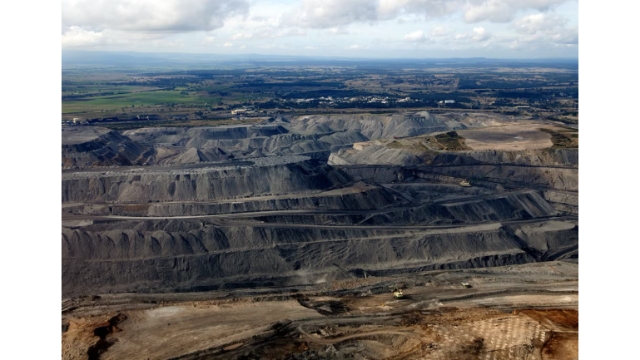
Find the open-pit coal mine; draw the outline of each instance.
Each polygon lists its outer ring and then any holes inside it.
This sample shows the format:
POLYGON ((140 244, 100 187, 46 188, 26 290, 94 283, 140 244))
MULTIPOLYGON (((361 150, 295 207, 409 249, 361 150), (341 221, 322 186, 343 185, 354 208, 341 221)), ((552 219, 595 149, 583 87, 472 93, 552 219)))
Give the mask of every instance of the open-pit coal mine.
POLYGON ((93 126, 65 126, 62 130, 62 246, 63 358, 143 359, 257 358, 326 359, 333 358, 552 359, 577 341, 577 293, 578 233, 578 130, 563 124, 480 113, 430 113, 422 111, 390 114, 280 115, 257 124, 208 127, 161 127, 119 131, 93 126), (512 339, 502 339, 495 326, 509 323, 512 339), (393 289, 402 287, 405 296, 393 299, 393 289), (454 316, 455 309, 468 307, 463 318, 454 316))

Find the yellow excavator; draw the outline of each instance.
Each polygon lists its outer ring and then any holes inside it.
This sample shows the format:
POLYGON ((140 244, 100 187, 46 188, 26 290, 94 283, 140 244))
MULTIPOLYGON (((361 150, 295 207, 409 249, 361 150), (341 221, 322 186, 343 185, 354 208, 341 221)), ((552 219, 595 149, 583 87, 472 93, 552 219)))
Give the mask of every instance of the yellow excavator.
POLYGON ((460 183, 459 182, 460 186, 466 187, 470 187, 471 185, 469 181, 465 179, 463 179, 460 183))
POLYGON ((405 298, 404 297, 402 290, 396 288, 393 292, 394 298, 399 299, 405 298))

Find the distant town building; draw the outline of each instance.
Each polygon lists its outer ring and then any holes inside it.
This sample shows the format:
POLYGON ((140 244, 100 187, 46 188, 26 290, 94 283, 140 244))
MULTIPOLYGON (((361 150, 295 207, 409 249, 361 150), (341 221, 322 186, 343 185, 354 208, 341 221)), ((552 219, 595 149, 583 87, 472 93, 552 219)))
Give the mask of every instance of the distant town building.
POLYGON ((188 114, 175 114, 170 117, 175 120, 188 120, 188 114))
POLYGON ((234 115, 245 114, 252 113, 254 112, 254 108, 252 107, 249 108, 245 107, 243 108, 235 109, 231 111, 231 114, 234 115))

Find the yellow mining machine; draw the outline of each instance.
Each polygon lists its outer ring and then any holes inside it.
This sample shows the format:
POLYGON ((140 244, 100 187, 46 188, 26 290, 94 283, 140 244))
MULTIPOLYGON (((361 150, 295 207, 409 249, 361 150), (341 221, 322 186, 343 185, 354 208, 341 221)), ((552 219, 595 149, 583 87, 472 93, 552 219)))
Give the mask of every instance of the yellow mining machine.
POLYGON ((393 292, 394 298, 399 299, 405 298, 404 297, 404 295, 401 289, 397 289, 397 287, 393 292))

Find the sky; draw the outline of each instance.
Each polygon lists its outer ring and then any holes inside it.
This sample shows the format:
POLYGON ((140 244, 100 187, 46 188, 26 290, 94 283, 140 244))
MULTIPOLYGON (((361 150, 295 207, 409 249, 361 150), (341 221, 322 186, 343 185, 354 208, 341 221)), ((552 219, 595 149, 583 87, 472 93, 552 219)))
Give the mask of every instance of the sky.
POLYGON ((462 57, 523 58, 578 57, 578 0, 255 0, 62 0, 62 50, 75 50, 162 52, 218 54, 244 54, 333 56, 363 58, 417 58, 462 57))

